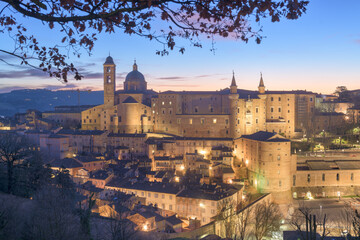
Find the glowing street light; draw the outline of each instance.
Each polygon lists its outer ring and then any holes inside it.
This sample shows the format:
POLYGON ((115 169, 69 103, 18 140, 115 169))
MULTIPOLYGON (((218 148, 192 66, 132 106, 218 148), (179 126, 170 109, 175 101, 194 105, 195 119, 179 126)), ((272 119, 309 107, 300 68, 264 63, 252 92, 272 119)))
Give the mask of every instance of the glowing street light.
POLYGON ((185 166, 183 165, 181 165, 180 168, 180 170, 183 170, 181 171, 185 170, 185 166))
POLYGON ((206 151, 205 150, 201 150, 200 153, 200 154, 205 155, 206 153, 206 151))
POLYGON ((144 224, 143 227, 143 231, 148 231, 148 227, 147 224, 144 224))

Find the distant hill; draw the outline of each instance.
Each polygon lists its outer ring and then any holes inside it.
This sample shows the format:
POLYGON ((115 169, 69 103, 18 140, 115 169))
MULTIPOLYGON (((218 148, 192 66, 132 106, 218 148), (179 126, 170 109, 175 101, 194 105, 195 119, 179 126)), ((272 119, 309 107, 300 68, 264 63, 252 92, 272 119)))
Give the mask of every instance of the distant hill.
MULTIPOLYGON (((0 115, 7 116, 11 116, 19 112, 26 112, 27 109, 36 109, 40 111, 49 111, 54 110, 54 106, 69 105, 78 105, 78 91, 71 91, 67 90, 63 91, 54 91, 43 89, 25 89, 23 90, 15 90, 9 93, 4 93, 0 94, 0 115)), ((103 91, 80 91, 80 105, 96 105, 103 104, 103 91)))

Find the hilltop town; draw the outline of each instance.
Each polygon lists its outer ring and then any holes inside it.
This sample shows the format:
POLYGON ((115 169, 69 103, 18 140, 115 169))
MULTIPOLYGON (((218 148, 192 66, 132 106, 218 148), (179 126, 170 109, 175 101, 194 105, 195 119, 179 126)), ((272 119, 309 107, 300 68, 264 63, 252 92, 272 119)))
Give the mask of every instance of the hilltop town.
POLYGON ((91 214, 101 219, 127 219, 126 229, 142 234, 150 233, 169 234, 166 238, 185 237, 191 238, 214 234, 223 237, 230 237, 224 213, 233 208, 236 215, 244 215, 250 207, 265 206, 270 202, 278 205, 282 223, 290 225, 291 213, 299 200, 326 199, 339 199, 358 195, 360 184, 360 108, 359 101, 360 91, 350 91, 340 87, 336 95, 325 95, 303 90, 276 91, 266 89, 266 80, 261 74, 256 91, 241 89, 241 83, 235 76, 229 77, 229 86, 217 91, 172 91, 158 92, 148 89, 146 81, 136 62, 125 78, 124 89, 116 89, 116 66, 112 57, 108 56, 103 65, 104 103, 100 105, 83 105, 57 106, 51 111, 29 110, 25 113, 19 113, 10 118, 0 119, 1 136, 17 135, 32 143, 32 150, 40 154, 44 162, 55 177, 60 173, 69 176, 84 206, 90 207, 91 214))

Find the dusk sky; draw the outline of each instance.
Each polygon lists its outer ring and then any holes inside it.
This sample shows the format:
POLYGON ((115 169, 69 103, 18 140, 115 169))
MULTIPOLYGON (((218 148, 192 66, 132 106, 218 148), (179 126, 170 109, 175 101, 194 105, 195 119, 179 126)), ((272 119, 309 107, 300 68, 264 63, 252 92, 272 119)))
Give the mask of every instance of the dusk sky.
MULTIPOLYGON (((176 51, 170 52, 169 56, 160 57, 154 53, 163 48, 157 42, 134 36, 130 36, 119 33, 109 35, 101 34, 90 57, 85 51, 80 58, 71 58, 85 77, 82 81, 71 80, 66 85, 35 70, 22 67, 12 67, 0 61, 0 92, 8 92, 14 89, 29 88, 70 89, 83 89, 102 90, 102 64, 110 52, 117 66, 117 88, 121 89, 124 78, 131 69, 135 57, 138 64, 139 69, 145 76, 149 88, 160 91, 169 90, 216 90, 228 87, 234 70, 238 88, 256 90, 259 80, 262 71, 267 90, 291 90, 304 89, 321 93, 332 93, 338 85, 343 85, 351 89, 360 89, 360 13, 360 1, 312 0, 308 6, 307 13, 297 20, 292 21, 284 19, 279 23, 272 23, 268 20, 262 20, 264 39, 260 45, 256 44, 253 38, 247 43, 230 39, 217 39, 215 45, 216 53, 210 52, 211 42, 203 40, 203 48, 191 47, 189 41, 181 41, 186 48, 185 54, 181 54, 176 51)), ((40 43, 53 44, 59 42, 60 38, 55 31, 45 31, 40 22, 25 22, 30 31, 38 35, 40 43)), ((0 39, 1 46, 9 49, 14 44, 8 39, 0 39)), ((8 59, 9 62, 16 63, 13 59, 8 59)))

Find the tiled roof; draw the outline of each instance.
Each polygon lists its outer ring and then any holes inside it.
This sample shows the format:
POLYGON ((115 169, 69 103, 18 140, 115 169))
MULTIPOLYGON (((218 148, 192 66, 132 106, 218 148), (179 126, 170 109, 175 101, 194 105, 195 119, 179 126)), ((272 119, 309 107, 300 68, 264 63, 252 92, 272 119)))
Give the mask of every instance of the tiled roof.
POLYGON ((95 179, 103 180, 107 179, 110 175, 109 172, 108 172, 104 170, 98 170, 96 171, 95 171, 90 174, 90 178, 95 179))
POLYGON ((124 133, 110 133, 109 132, 108 137, 134 137, 145 138, 146 136, 146 134, 138 134, 134 133, 136 134, 124 133))
POLYGON ((47 137, 49 138, 66 138, 68 137, 60 135, 54 134, 52 134, 47 137))
POLYGON ((303 90, 293 90, 291 91, 266 91, 266 94, 316 94, 314 93, 309 91, 303 90))
POLYGON ((130 96, 126 98, 122 103, 139 103, 131 96, 130 96))
POLYGON ((163 193, 171 194, 175 194, 179 192, 179 187, 175 185, 153 182, 138 182, 132 183, 127 181, 125 182, 119 182, 111 181, 106 185, 112 187, 116 187, 128 189, 140 190, 156 192, 163 193))
POLYGON ((191 198, 196 199, 203 199, 217 201, 228 197, 231 196, 239 191, 239 190, 234 187, 230 186, 228 187, 222 186, 220 190, 216 190, 216 188, 214 191, 197 188, 198 189, 186 189, 177 194, 177 197, 191 198))
POLYGON ((79 168, 84 166, 73 158, 65 158, 63 159, 59 159, 55 160, 50 163, 51 166, 54 167, 63 168, 61 167, 68 169, 75 168, 79 168))
POLYGON ((182 223, 184 222, 175 216, 177 215, 173 215, 171 216, 166 218, 165 220, 169 223, 174 226, 175 225, 177 225, 182 223))
POLYGON ((259 141, 263 141, 280 142, 289 142, 290 140, 285 138, 281 138, 277 137, 278 138, 273 138, 277 133, 268 132, 264 131, 260 131, 250 135, 242 135, 241 138, 244 138, 259 141))
POLYGON ((106 132, 105 131, 97 130, 76 130, 66 129, 62 129, 56 134, 71 135, 101 135, 106 132))

